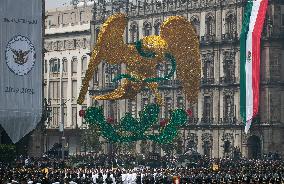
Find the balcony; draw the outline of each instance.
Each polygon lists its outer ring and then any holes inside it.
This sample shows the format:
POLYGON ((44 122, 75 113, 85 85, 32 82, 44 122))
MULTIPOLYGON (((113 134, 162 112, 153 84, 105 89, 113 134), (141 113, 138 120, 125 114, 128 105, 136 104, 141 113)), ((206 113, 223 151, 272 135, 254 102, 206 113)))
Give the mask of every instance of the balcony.
POLYGON ((118 87, 118 84, 116 83, 106 83, 103 87, 101 86, 96 86, 92 89, 89 90, 89 95, 93 96, 96 95, 100 94, 102 91, 102 93, 104 92, 108 92, 114 90, 118 87))
POLYGON ((224 33, 226 34, 222 34, 222 41, 228 42, 237 41, 237 33, 224 33))
POLYGON ((209 44, 215 41, 215 35, 213 34, 211 35, 207 35, 201 36, 201 38, 200 43, 203 44, 209 44))
POLYGON ((235 84, 236 82, 236 78, 234 77, 220 77, 220 84, 235 84))
POLYGON ((60 73, 58 72, 50 72, 49 75, 50 78, 60 78, 60 73))
POLYGON ((201 85, 210 85, 214 84, 215 80, 214 78, 203 78, 205 77, 201 78, 201 85))
POLYGON ((237 124, 237 120, 236 117, 224 117, 224 118, 220 120, 220 123, 223 125, 236 125, 237 124))
POLYGON ((214 118, 210 117, 202 117, 200 121, 200 125, 210 125, 214 124, 214 118))

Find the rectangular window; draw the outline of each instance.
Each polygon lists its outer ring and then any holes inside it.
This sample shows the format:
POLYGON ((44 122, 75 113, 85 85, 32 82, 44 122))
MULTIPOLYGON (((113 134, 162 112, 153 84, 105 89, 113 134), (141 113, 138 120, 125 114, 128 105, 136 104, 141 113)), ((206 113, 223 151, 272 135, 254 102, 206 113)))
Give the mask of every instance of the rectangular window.
POLYGON ((66 81, 62 81, 62 91, 63 89, 62 97, 63 99, 67 99, 67 86, 68 82, 66 81))
POLYGON ((284 26, 284 14, 282 14, 282 26, 284 26))
POLYGON ((96 69, 94 73, 94 77, 93 78, 95 86, 96 84, 97 86, 97 84, 99 81, 99 76, 98 69, 96 69))
POLYGON ((73 24, 76 23, 76 13, 74 12, 72 12, 70 17, 71 19, 71 21, 69 21, 73 24))
POLYGON ((80 14, 80 21, 81 23, 84 19, 83 15, 84 17, 84 11, 81 11, 80 14))
POLYGON ((60 110, 59 107, 53 107, 52 110, 52 128, 57 128, 59 125, 59 114, 60 116, 59 111, 60 110))
POLYGON ((67 59, 64 59, 63 62, 63 72, 67 73, 68 71, 68 64, 67 59))
POLYGON ((229 118, 233 118, 234 114, 232 113, 234 113, 233 104, 233 98, 231 96, 227 95, 226 97, 225 95, 225 103, 224 101, 225 105, 225 109, 223 110, 225 110, 224 114, 224 118, 229 119, 229 118))
POLYGON ((67 107, 64 107, 64 117, 63 115, 64 119, 64 124, 66 128, 67 122, 67 107))
POLYGON ((87 69, 87 57, 83 57, 82 60, 82 72, 85 73, 87 69))
POLYGON ((68 20, 70 19, 70 15, 68 13, 64 13, 63 16, 63 25, 66 25, 71 22, 68 20))
POLYGON ((205 96, 204 99, 204 118, 209 119, 212 117, 212 108, 211 104, 212 106, 211 101, 211 97, 209 96, 205 96))
POLYGON ((54 86, 53 82, 50 82, 49 85, 49 92, 48 96, 51 100, 52 99, 54 98, 53 91, 54 86))
POLYGON ((77 97, 77 81, 73 80, 75 81, 72 81, 72 99, 78 98, 77 97))
POLYGON ((54 100, 59 99, 60 97, 60 90, 59 81, 52 81, 51 83, 50 81, 49 90, 49 98, 53 99, 54 100))
POLYGON ((72 61, 72 67, 71 65, 72 71, 72 75, 75 75, 77 72, 77 65, 78 61, 75 57, 72 61))
POLYGON ((47 60, 45 60, 44 63, 44 72, 47 73, 47 60))
POLYGON ((128 103, 128 112, 132 114, 132 116, 136 116, 136 101, 134 100, 129 100, 128 103))
POLYGON ((169 118, 170 117, 170 113, 172 106, 171 108, 172 103, 172 99, 170 98, 166 98, 165 103, 165 118, 169 118))
POLYGON ((71 126, 73 126, 77 124, 77 107, 72 107, 72 122, 71 126))
POLYGON ((60 85, 59 81, 57 82, 55 82, 55 87, 54 91, 55 95, 55 99, 60 99, 60 85))

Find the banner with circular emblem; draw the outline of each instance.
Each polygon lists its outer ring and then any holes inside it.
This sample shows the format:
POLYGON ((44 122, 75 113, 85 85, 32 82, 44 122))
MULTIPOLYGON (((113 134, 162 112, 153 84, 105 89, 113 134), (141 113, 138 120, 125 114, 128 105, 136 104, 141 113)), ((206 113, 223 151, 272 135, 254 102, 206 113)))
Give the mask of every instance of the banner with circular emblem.
POLYGON ((43 23, 42 19, 43 5, 43 0, 17 0, 17 2, 9 0, 1 0, 0 3, 0 103, 0 124, 14 143, 18 142, 23 137, 35 128, 40 121, 42 112, 42 83, 43 79, 42 72, 42 38, 43 23))

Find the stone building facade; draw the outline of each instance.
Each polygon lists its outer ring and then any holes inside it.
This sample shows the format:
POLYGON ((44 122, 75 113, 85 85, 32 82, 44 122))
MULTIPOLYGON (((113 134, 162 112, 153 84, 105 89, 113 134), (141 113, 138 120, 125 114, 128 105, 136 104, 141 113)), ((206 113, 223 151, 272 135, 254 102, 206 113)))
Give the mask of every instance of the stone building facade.
POLYGON ((90 105, 90 99, 88 96, 82 106, 77 104, 76 102, 87 67, 89 59, 91 31, 90 30, 90 23, 92 16, 93 3, 89 2, 88 4, 85 3, 46 11, 45 28, 45 34, 44 79, 44 90, 45 98, 50 99, 51 109, 51 117, 46 125, 45 146, 45 152, 51 149, 62 142, 62 138, 66 149, 71 154, 80 152, 80 137, 81 129, 84 128, 83 119, 78 114, 78 110, 85 109, 90 105), (64 122, 64 137, 59 129, 62 129, 62 119, 64 122))
MULTIPOLYGON (((46 68, 50 68, 50 59, 59 57, 62 62, 64 57, 68 58, 67 62, 70 70, 73 56, 80 58, 94 46, 101 26, 107 17, 117 12, 126 13, 129 19, 124 38, 126 43, 133 43, 145 36, 154 34, 158 35, 160 26, 168 16, 179 15, 186 17, 191 22, 200 38, 202 70, 202 77, 200 83, 200 92, 197 104, 191 104, 186 101, 179 81, 174 78, 170 81, 162 83, 159 88, 165 102, 160 114, 161 121, 168 118, 171 110, 177 108, 191 109, 193 116, 186 125, 180 131, 180 135, 177 141, 181 153, 193 149, 200 153, 213 157, 231 156, 235 150, 239 150, 244 156, 255 157, 259 154, 278 151, 284 153, 283 141, 284 135, 284 68, 283 62, 284 58, 284 4, 279 0, 270 0, 262 37, 261 58, 260 110, 259 117, 255 119, 249 134, 244 134, 244 125, 241 121, 239 109, 240 64, 239 41, 243 18, 245 1, 239 0, 126 0, 122 1, 114 0, 97 0, 90 6, 84 6, 83 10, 94 9, 90 15, 90 21, 88 30, 69 32, 78 26, 70 21, 75 20, 69 16, 68 23, 58 21, 62 27, 52 28, 48 21, 56 21, 57 13, 64 15, 65 10, 56 11, 50 14, 52 18, 47 20, 47 29, 46 44, 47 52, 45 57, 48 62, 46 68), (81 49, 49 50, 52 46, 51 41, 57 41, 75 37, 86 38, 87 46, 85 50, 81 49), (69 31, 62 33, 66 24, 70 25, 69 31)), ((127 112, 131 112, 136 118, 145 105, 154 101, 154 97, 150 95, 148 91, 144 91, 133 100, 107 101, 92 102, 88 99, 86 105, 98 103, 104 107, 105 116, 117 121, 127 112)), ((114 90, 116 86, 111 81, 118 74, 125 71, 124 66, 111 65, 102 62, 98 67, 89 88, 89 95, 98 95, 114 90)), ((135 147, 137 152, 163 152, 159 146, 150 142, 141 141, 137 143, 135 147)), ((71 125, 73 121, 71 120, 72 106, 77 107, 77 111, 83 107, 75 105, 75 101, 67 101, 67 124, 71 125)), ((67 99, 72 98, 72 72, 68 77, 67 99)), ((77 94, 79 90, 82 67, 77 64, 77 94)), ((45 75, 45 79, 49 84, 52 80, 50 69, 45 75)), ((158 69, 162 73, 166 71, 168 66, 162 66, 158 69)), ((108 153, 110 146, 106 143, 104 151, 108 153)), ((77 116, 77 123, 79 126, 82 120, 77 116)), ((73 10, 67 10, 80 12, 81 7, 73 10)), ((56 108, 60 102, 55 103, 56 108)), ((80 25, 80 30, 85 26, 80 25)), ((72 131, 74 126, 69 126, 72 131)), ((59 75, 58 81, 62 80, 59 75)))

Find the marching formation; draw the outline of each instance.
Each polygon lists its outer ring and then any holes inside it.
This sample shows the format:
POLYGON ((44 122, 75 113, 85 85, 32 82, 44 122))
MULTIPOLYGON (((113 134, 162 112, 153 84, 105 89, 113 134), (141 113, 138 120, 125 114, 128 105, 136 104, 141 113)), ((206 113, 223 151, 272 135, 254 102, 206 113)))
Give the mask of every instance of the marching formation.
POLYGON ((68 160, 63 161, 54 159, 49 159, 34 161, 29 163, 27 160, 22 163, 18 162, 13 166, 2 164, 0 168, 0 183, 39 183, 43 184, 48 183, 73 183, 73 184, 77 183, 120 184, 171 184, 178 180, 180 184, 201 183, 284 183, 284 164, 283 160, 262 159, 263 160, 250 160, 242 158, 237 160, 227 159, 216 159, 202 158, 183 166, 166 168, 134 167, 136 168, 126 169, 121 167, 115 168, 92 167, 90 162, 86 166, 79 165, 71 167, 67 165, 68 160))

